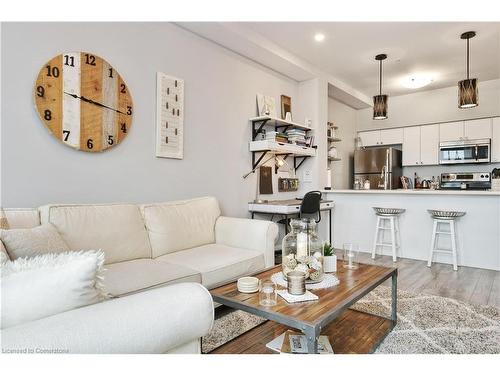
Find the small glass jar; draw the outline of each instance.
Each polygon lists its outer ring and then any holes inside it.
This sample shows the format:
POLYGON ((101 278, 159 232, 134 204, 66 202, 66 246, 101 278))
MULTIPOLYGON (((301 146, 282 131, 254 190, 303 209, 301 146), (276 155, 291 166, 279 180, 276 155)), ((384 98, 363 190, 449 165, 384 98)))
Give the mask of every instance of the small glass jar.
POLYGON ((306 277, 306 283, 316 283, 322 281, 324 277, 323 256, 323 248, 322 243, 316 232, 316 223, 313 219, 306 218, 302 219, 293 219, 290 221, 291 231, 283 238, 282 245, 282 270, 284 278, 287 279, 287 274, 292 271, 299 271, 305 273, 306 277))
POLYGON ((277 304, 277 291, 276 284, 270 280, 263 280, 260 285, 259 296, 259 301, 260 305, 265 306, 273 306, 277 304))
POLYGON ((359 249, 357 244, 349 243, 344 243, 343 245, 344 255, 343 264, 344 268, 353 269, 357 269, 358 265, 359 249))

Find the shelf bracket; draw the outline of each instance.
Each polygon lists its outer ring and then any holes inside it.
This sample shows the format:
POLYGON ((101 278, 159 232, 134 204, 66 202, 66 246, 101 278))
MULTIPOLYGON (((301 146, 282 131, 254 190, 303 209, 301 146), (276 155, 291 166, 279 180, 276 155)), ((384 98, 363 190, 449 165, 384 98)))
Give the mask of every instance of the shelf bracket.
POLYGON ((261 156, 255 162, 255 155, 257 151, 252 151, 252 169, 256 169, 256 168, 261 161, 268 152, 269 151, 263 151, 261 156))
POLYGON ((257 136, 262 130, 263 128, 269 120, 267 119, 259 121, 252 121, 252 141, 255 141, 257 136), (257 127, 258 125, 258 129, 257 127))
POLYGON ((296 170, 300 168, 300 167, 309 156, 294 156, 294 169, 296 170), (297 159, 298 159, 301 158, 303 159, 297 164, 297 159))

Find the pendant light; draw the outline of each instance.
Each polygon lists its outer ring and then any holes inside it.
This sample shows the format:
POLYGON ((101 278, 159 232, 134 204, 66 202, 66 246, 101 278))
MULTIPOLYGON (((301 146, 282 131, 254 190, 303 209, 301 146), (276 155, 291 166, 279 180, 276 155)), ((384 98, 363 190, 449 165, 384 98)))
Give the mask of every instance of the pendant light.
POLYGON ((388 95, 382 95, 382 61, 387 58, 387 54, 380 54, 375 57, 375 61, 376 60, 380 62, 379 75, 379 95, 373 96, 373 120, 380 120, 388 118, 387 114, 388 106, 388 95))
POLYGON ((478 82, 477 78, 469 79, 469 40, 477 34, 473 31, 469 31, 462 34, 460 38, 466 40, 467 46, 467 64, 466 62, 467 79, 458 82, 458 107, 462 109, 472 108, 478 106, 478 88, 477 84, 478 82))

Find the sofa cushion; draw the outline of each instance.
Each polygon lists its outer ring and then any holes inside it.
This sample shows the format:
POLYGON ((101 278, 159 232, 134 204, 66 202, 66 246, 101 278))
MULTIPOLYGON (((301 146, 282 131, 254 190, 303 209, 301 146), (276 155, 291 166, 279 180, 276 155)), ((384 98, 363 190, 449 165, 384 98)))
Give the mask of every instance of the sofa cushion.
POLYGON ((104 256, 103 251, 94 251, 76 252, 72 251, 58 254, 45 254, 29 258, 20 258, 14 261, 4 263, 0 268, 2 309, 1 310, 1 329, 13 326, 99 302, 107 298, 102 283, 104 256))
POLYGON ((38 255, 50 253, 60 253, 70 250, 55 227, 51 224, 47 223, 33 228, 13 229, 0 229, 0 238, 8 252, 10 259, 14 260, 18 258, 27 257, 32 257, 38 255))
POLYGON ((220 211, 217 200, 212 197, 204 197, 189 200, 145 205, 141 206, 145 223, 151 243, 152 251, 152 257, 155 258, 166 254, 215 242, 215 222, 220 215, 220 211))
POLYGON ((106 264, 135 259, 151 257, 151 250, 146 229, 138 206, 129 204, 111 204, 109 205, 54 205, 44 206, 40 208, 42 223, 50 223, 55 226, 71 250, 100 249, 104 251, 106 264))
POLYGON ((148 289, 175 283, 186 282, 201 282, 201 276, 198 271, 179 265, 170 264, 150 259, 136 259, 107 265, 104 274, 104 286, 106 291, 114 296, 121 296, 138 292, 148 289))
POLYGON ((210 244, 169 254, 159 257, 156 260, 191 268, 201 273, 202 284, 209 289, 219 283, 232 280, 239 277, 257 272, 265 268, 264 254, 249 250, 218 244, 210 244))

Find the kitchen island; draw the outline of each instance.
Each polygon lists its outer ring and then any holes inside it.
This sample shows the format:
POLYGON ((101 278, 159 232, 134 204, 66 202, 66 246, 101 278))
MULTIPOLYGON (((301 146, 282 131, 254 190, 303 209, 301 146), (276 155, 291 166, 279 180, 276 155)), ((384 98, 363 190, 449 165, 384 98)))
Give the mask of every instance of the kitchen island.
MULTIPOLYGON (((467 215, 457 220, 458 254, 458 265, 496 270, 500 270, 500 191, 471 190, 399 190, 323 190, 324 198, 335 202, 332 229, 334 247, 342 248, 343 243, 357 243, 361 252, 371 252, 375 230, 376 218, 373 207, 388 207, 403 208, 407 211, 400 216, 401 248, 398 252, 398 257, 422 260, 427 260, 429 255, 433 221, 426 209, 436 209, 465 211, 467 215)), ((451 256, 444 254, 436 254, 433 261, 451 264, 451 256)), ((439 246, 448 248, 449 244, 448 236, 443 236, 439 246)), ((385 247, 383 255, 391 255, 390 247, 385 247)), ((380 246, 377 254, 381 253, 380 246)), ((387 236, 385 242, 389 241, 387 236)))

